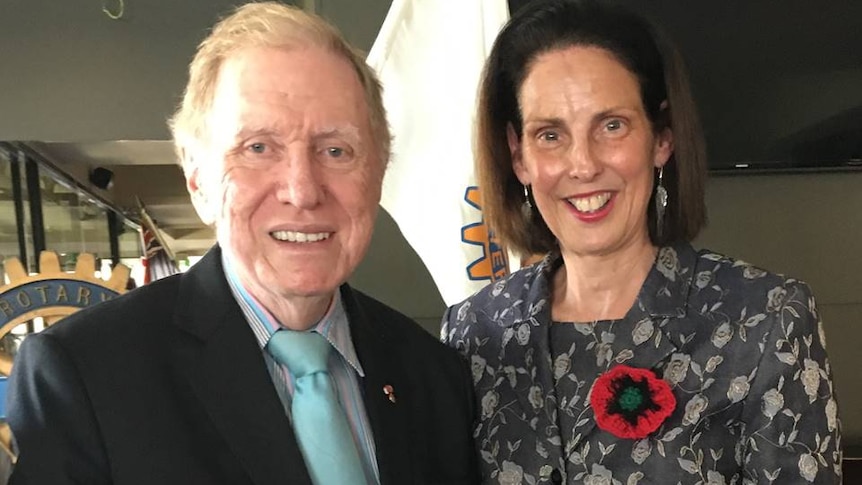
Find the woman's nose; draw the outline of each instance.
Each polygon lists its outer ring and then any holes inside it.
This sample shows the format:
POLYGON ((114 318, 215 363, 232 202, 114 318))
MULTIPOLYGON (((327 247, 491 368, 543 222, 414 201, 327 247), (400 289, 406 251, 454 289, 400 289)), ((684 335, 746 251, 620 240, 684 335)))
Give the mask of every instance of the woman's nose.
POLYGON ((580 142, 573 144, 569 152, 569 165, 568 174, 570 178, 574 178, 583 181, 589 181, 593 179, 601 173, 602 167, 590 145, 589 140, 584 140, 580 142))

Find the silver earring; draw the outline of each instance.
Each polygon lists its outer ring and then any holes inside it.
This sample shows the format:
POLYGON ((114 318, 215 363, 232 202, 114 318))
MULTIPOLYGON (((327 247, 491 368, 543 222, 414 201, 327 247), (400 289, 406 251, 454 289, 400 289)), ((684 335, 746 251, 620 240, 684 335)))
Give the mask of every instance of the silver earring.
POLYGON ((524 197, 524 201, 522 204, 521 209, 523 217, 528 220, 532 218, 533 206, 530 200, 528 185, 523 185, 524 197))
POLYGON ((663 230, 663 222, 668 200, 668 195, 667 191, 663 185, 663 167, 660 167, 658 174, 658 183, 656 189, 655 199, 656 219, 656 236, 661 238, 663 230))

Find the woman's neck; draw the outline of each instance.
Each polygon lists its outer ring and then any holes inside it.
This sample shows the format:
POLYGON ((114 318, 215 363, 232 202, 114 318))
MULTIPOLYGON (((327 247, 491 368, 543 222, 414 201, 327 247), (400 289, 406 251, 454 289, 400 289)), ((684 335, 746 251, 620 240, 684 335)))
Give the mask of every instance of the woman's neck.
POLYGON ((634 303, 642 286, 654 263, 657 250, 646 237, 645 241, 627 246, 608 254, 598 255, 583 255, 566 251, 562 252, 563 264, 553 277, 552 312, 552 321, 567 322, 584 322, 621 319, 626 315, 634 303))

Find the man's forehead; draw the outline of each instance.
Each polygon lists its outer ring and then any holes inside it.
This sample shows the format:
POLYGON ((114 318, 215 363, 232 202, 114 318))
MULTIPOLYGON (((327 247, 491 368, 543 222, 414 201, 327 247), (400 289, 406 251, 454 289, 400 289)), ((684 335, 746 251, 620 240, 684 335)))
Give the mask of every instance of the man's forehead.
POLYGON ((255 48, 238 51, 227 59, 221 67, 214 91, 213 105, 235 103, 256 103, 261 102, 281 104, 288 108, 301 108, 304 103, 320 103, 315 109, 337 108, 343 111, 351 111, 355 114, 367 116, 368 112, 364 91, 352 66, 344 59, 328 51, 318 48, 289 49, 273 48, 255 48))
POLYGON ((278 73, 274 78, 283 81, 311 81, 316 87, 325 87, 328 81, 336 80, 345 85, 353 85, 361 90, 361 86, 357 73, 348 59, 325 48, 313 46, 280 47, 264 46, 253 46, 235 50, 224 59, 219 68, 219 81, 233 77, 245 80, 261 80, 261 74, 278 73), (335 74, 338 76, 328 77, 335 74))

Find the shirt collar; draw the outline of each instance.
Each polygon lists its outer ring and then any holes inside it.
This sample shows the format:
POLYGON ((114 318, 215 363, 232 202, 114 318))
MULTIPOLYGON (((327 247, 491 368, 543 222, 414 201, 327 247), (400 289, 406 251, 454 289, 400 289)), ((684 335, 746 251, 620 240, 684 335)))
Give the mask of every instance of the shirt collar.
MULTIPOLYGON (((272 335, 282 327, 281 323, 243 286, 232 266, 230 259, 223 250, 222 258, 224 273, 234 298, 240 307, 247 321, 254 333, 261 349, 265 348, 272 335)), ((364 372, 360 363, 352 340, 348 316, 344 308, 340 291, 336 291, 326 313, 316 325, 310 329, 322 335, 330 343, 346 362, 350 364, 360 376, 364 378, 364 372)))
MULTIPOLYGON (((689 243, 683 242, 674 245, 659 248, 655 261, 638 295, 637 301, 625 318, 664 317, 683 317, 686 313, 686 304, 695 272, 698 254, 689 243)), ((542 261, 532 266, 520 270, 490 286, 490 297, 505 299, 506 307, 499 310, 495 317, 501 326, 510 327, 525 321, 539 322, 544 321, 550 322, 550 302, 553 274, 563 264, 559 251, 553 251, 544 257, 542 261), (522 298, 525 303, 520 305, 509 305, 509 300, 513 301, 522 298)), ((469 308, 471 301, 467 300, 458 311, 469 308)))
MULTIPOLYGON (((686 306, 698 257, 697 251, 687 242, 681 242, 673 245, 658 248, 654 262, 640 290, 632 312, 637 313, 637 318, 650 317, 683 317, 686 313, 686 306)), ((551 293, 551 283, 554 271, 562 264, 562 257, 557 251, 546 256, 537 268, 538 276, 533 286, 538 291, 547 296, 551 293)))
POLYGON ((674 245, 662 247, 658 250, 654 264, 639 293, 636 306, 646 314, 655 317, 673 317, 680 318, 686 316, 687 304, 698 256, 696 251, 688 242, 682 242, 674 245))

